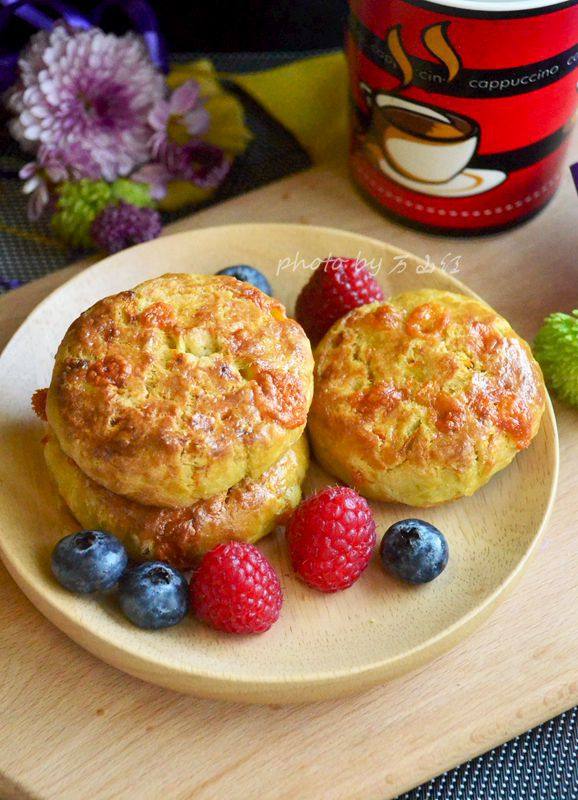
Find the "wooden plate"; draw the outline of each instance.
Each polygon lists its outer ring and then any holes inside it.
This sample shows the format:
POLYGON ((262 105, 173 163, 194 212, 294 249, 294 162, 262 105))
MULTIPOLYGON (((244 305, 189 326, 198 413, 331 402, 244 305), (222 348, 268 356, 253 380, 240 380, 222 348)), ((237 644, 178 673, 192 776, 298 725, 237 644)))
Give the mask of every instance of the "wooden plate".
MULTIPOLYGON (((254 702, 300 702, 332 697, 362 689, 418 667, 452 646, 489 612, 523 570, 543 531, 553 500, 557 478, 558 450, 555 420, 549 401, 540 432, 531 447, 474 496, 438 508, 419 511, 419 516, 439 526, 448 536, 451 553, 449 566, 437 581, 421 587, 405 586, 382 573, 377 556, 358 584, 345 592, 330 596, 317 593, 295 580, 289 566, 282 532, 275 533, 261 544, 281 576, 285 597, 281 619, 268 633, 255 637, 232 637, 212 631, 190 619, 175 628, 160 632, 143 632, 129 625, 119 613, 113 596, 99 599, 76 597, 57 586, 49 571, 49 554, 56 540, 79 526, 61 506, 45 470, 41 447, 42 427, 32 414, 29 398, 34 390, 49 384, 55 350, 69 323, 95 300, 167 271, 213 272, 234 262, 254 264, 269 276, 277 296, 292 310, 296 296, 318 258, 330 254, 362 256, 379 269, 378 278, 388 294, 420 287, 436 287, 473 294, 446 273, 426 267, 421 260, 379 241, 332 229, 290 225, 235 225, 194 231, 160 239, 106 259, 76 276, 43 301, 18 330, 0 358, 0 552, 12 576, 39 610, 79 644, 116 667, 145 680, 195 695, 254 702)), ((379 535, 395 520, 414 514, 407 507, 374 503, 379 535)), ((332 480, 313 464, 304 489, 308 492, 332 480)))

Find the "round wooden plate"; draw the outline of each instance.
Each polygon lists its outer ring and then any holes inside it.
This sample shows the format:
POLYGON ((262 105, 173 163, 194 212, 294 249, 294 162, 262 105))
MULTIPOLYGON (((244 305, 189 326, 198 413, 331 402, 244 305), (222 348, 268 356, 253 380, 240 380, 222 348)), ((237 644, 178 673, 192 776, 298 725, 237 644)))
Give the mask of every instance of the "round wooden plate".
MULTIPOLYGON (((237 701, 285 703, 317 700, 364 689, 418 667, 456 643, 483 618, 522 572, 542 533, 553 499, 557 479, 558 453, 555 419, 549 401, 541 429, 531 447, 473 497, 417 513, 446 532, 451 552, 449 566, 439 579, 421 587, 406 586, 383 573, 377 556, 357 584, 345 592, 327 596, 316 592, 294 579, 281 531, 260 543, 281 576, 285 600, 280 621, 266 635, 236 638, 212 631, 190 619, 175 628, 160 632, 145 632, 132 627, 119 613, 114 596, 97 599, 72 596, 54 581, 49 570, 50 550, 58 539, 79 526, 62 507, 49 480, 42 457, 42 426, 30 409, 31 392, 49 384, 55 350, 69 323, 95 300, 167 271, 209 273, 238 262, 257 266, 270 278, 276 295, 292 310, 296 296, 318 258, 331 254, 365 257, 374 266, 387 295, 418 287, 434 287, 472 293, 444 272, 425 268, 421 260, 379 241, 336 230, 292 225, 262 224, 212 228, 166 237, 107 258, 70 280, 39 305, 19 329, 0 358, 0 550, 13 578, 41 612, 79 644, 111 664, 138 677, 182 692, 237 701)), ((411 507, 373 503, 380 536, 393 521, 417 514, 411 507)), ((313 463, 305 487, 306 494, 333 480, 313 463)))

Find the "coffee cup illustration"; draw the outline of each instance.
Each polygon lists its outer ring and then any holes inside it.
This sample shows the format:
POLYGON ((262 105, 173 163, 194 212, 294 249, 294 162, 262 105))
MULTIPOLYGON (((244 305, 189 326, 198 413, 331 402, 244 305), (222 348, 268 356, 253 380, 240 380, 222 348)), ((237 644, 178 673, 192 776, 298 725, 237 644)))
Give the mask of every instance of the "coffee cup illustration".
POLYGON ((548 203, 561 181, 563 157, 572 145, 570 133, 576 110, 576 31, 578 27, 578 0, 396 0, 392 2, 357 0, 351 5, 346 44, 351 102, 349 160, 352 178, 363 194, 385 212, 431 231, 450 233, 482 233, 500 231, 531 217, 548 203))
POLYGON ((382 150, 384 158, 395 171, 407 179, 428 184, 445 184, 463 171, 476 151, 479 139, 479 126, 475 121, 464 116, 393 96, 378 93, 374 99, 372 123, 372 135, 382 150))
POLYGON ((488 191, 506 181, 507 175, 503 170, 479 168, 470 165, 479 145, 480 127, 475 120, 448 110, 410 100, 399 95, 373 90, 362 82, 360 88, 365 96, 367 112, 360 120, 359 132, 367 159, 385 175, 400 185, 426 195, 442 197, 468 197, 488 191))

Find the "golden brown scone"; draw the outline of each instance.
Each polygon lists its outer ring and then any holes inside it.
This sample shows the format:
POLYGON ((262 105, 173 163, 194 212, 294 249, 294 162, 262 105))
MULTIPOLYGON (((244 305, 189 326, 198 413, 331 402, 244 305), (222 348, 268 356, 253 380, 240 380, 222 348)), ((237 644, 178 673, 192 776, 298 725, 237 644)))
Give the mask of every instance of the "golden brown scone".
POLYGON ((366 305, 351 312, 332 327, 316 349, 315 394, 309 418, 309 428, 316 457, 326 469, 372 499, 428 506, 472 494, 512 460, 518 450, 527 447, 538 430, 545 403, 545 390, 541 372, 528 346, 503 318, 483 303, 461 295, 435 290, 406 292, 385 302, 366 305))
POLYGON ((91 478, 109 490, 147 505, 183 507, 218 494, 244 479, 260 477, 298 439, 303 431, 312 395, 313 360, 309 342, 299 324, 288 318, 282 305, 249 284, 224 276, 177 274, 156 278, 94 304, 71 325, 58 350, 46 407, 48 420, 64 452, 91 478))
POLYGON ((301 500, 301 484, 308 468, 308 449, 305 435, 301 437, 286 453, 257 480, 245 480, 227 491, 187 508, 171 509, 145 506, 110 492, 88 478, 62 450, 54 436, 49 434, 45 442, 45 458, 50 472, 65 503, 83 528, 109 531, 123 539, 131 555, 138 559, 160 559, 182 569, 190 568, 199 556, 223 541, 235 540, 255 542, 284 521, 301 500))

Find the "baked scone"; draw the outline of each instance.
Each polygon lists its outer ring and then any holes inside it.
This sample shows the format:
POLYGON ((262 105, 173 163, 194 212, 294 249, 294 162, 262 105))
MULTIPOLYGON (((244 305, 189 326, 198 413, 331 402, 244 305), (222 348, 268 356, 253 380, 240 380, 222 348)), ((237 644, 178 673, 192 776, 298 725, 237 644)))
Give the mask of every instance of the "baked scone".
POLYGON ((384 303, 373 303, 350 312, 330 329, 316 350, 315 393, 308 423, 315 455, 326 469, 369 498, 426 507, 473 493, 510 462, 518 451, 528 446, 538 430, 545 403, 545 390, 541 372, 528 346, 502 317, 482 302, 457 294, 429 289, 404 293, 384 303))
POLYGON ((57 352, 46 408, 47 418, 64 452, 71 457, 87 476, 111 491, 146 505, 184 507, 222 492, 246 478, 257 479, 302 435, 313 391, 313 359, 308 339, 297 322, 287 317, 283 306, 251 285, 226 276, 170 274, 147 281, 131 290, 103 299, 82 314, 69 328, 57 352))
POLYGON ((198 557, 221 542, 232 540, 254 542, 266 535, 278 524, 282 523, 299 503, 301 496, 301 485, 308 467, 308 449, 306 437, 302 436, 288 451, 257 480, 246 480, 208 500, 200 501, 188 508, 170 509, 145 506, 113 493, 88 478, 62 450, 54 436, 50 434, 45 441, 44 453, 48 468, 65 503, 83 528, 109 531, 122 538, 130 554, 137 559, 160 559, 182 569, 190 568, 198 557))

